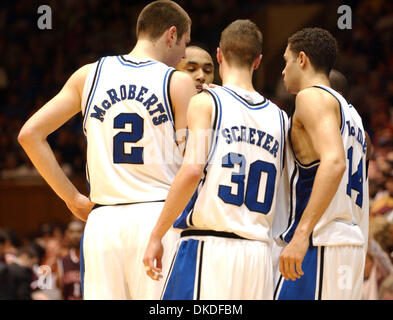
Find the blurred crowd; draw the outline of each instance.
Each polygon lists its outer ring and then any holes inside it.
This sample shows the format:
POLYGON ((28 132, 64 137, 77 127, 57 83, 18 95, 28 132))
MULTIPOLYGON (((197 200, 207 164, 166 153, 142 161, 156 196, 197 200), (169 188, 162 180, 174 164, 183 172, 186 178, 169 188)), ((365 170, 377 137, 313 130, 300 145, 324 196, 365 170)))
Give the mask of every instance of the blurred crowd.
MULTIPOLYGON (((44 3, 51 7, 52 19, 52 30, 40 30, 37 26, 37 20, 40 16, 37 12, 37 3, 29 0, 6 0, 0 2, 0 30, 8 30, 0 35, 0 150, 8 150, 0 155, 0 177, 4 179, 35 177, 37 173, 17 142, 17 135, 22 125, 32 113, 41 107, 51 98, 57 94, 71 74, 81 66, 96 61, 100 56, 108 55, 127 54, 135 43, 135 29, 137 13, 146 5, 146 1, 129 1, 125 2, 106 0, 69 0, 65 1, 51 0, 44 3)), ((221 0, 206 1, 193 0, 191 1, 177 1, 190 13, 193 23, 193 41, 204 43, 208 48, 214 48, 218 42, 221 29, 236 17, 247 17, 261 5, 259 0, 251 0, 247 6, 241 5, 241 0, 226 0, 224 6, 221 0)), ((48 137, 49 142, 68 176, 85 174, 85 142, 81 128, 81 115, 79 114, 57 131, 48 137)))
POLYGON ((393 257, 393 49, 393 5, 391 1, 368 0, 360 1, 353 14, 356 18, 353 22, 353 31, 340 32, 336 35, 340 48, 339 56, 336 66, 348 79, 349 86, 348 99, 356 108, 361 115, 366 129, 372 139, 372 151, 368 169, 370 196, 370 215, 369 244, 365 272, 365 299, 393 299, 393 269, 392 265, 393 257))
POLYGON ((38 233, 30 237, 19 238, 12 230, 6 228, 0 229, 0 300, 82 300, 80 268, 80 243, 84 227, 84 223, 78 220, 73 220, 66 226, 56 223, 46 223, 42 225, 38 233))
MULTIPOLYGON (((135 39, 134 20, 146 1, 133 1, 131 5, 123 6, 121 1, 97 0, 46 1, 52 10, 52 30, 40 30, 36 25, 38 17, 36 3, 28 0, 10 1, 0 1, 0 28, 8 31, 0 33, 0 150, 7 150, 0 153, 0 179, 35 177, 37 173, 17 143, 17 134, 26 119, 59 91, 67 79, 78 67, 96 60, 99 56, 129 53, 135 39)), ((393 3, 388 0, 349 1, 353 12, 352 29, 344 31, 330 28, 339 42, 339 57, 335 67, 347 77, 349 88, 347 98, 361 114, 365 127, 371 138, 373 150, 368 168, 370 192, 370 234, 365 273, 364 299, 393 299, 393 69, 393 3)), ((15 283, 25 283, 14 293, 0 292, 0 299, 12 293, 14 298, 57 299, 65 298, 59 283, 61 271, 58 259, 68 257, 66 265, 71 265, 77 250, 64 226, 46 225, 35 239, 19 241, 11 230, 0 229, 0 283, 13 278, 15 283), (48 285, 44 276, 49 269, 53 284, 48 285), (16 276, 3 278, 7 272, 16 276), (49 266, 48 270, 38 266, 49 266)), ((248 17, 265 2, 256 0, 249 1, 247 6, 242 5, 240 0, 219 1, 192 0, 188 1, 177 1, 189 12, 193 22, 192 29, 193 42, 201 42, 213 51, 218 42, 220 30, 234 19, 248 17)), ((85 175, 85 142, 81 128, 81 115, 77 115, 48 139, 59 161, 68 175, 85 175)), ((285 4, 294 1, 280 1, 285 4)))

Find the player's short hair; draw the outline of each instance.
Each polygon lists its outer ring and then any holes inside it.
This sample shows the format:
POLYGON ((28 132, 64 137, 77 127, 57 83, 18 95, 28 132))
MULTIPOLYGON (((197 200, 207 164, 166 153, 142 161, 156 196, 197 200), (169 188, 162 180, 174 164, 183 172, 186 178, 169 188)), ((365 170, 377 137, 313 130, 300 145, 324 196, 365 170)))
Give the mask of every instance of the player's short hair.
POLYGON ((327 76, 333 67, 337 56, 337 44, 336 40, 329 31, 321 28, 304 28, 291 36, 288 40, 289 49, 298 55, 302 50, 308 57, 312 65, 316 71, 323 71, 327 76))
POLYGON ((263 36, 261 31, 255 23, 247 19, 248 20, 237 20, 228 25, 221 34, 219 46, 225 58, 230 65, 233 64, 239 66, 251 66, 254 61, 261 54, 262 50, 263 36))
POLYGON ((188 46, 187 44, 187 48, 196 48, 207 52, 211 56, 212 56, 210 52, 210 50, 205 44, 197 42, 191 42, 188 46))
POLYGON ((151 3, 144 7, 138 17, 136 28, 136 35, 138 39, 140 35, 148 36, 147 37, 152 40, 157 40, 166 30, 172 26, 175 26, 177 31, 177 38, 179 42, 183 35, 191 26, 191 20, 188 14, 178 4, 173 1, 165 0, 159 0, 151 3))

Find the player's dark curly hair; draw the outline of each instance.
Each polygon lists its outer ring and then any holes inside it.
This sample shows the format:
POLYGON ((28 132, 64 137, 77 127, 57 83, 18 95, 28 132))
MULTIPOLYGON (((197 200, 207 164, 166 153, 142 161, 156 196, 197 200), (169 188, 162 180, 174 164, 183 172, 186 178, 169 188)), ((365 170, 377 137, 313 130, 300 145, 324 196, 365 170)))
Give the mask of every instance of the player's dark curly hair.
POLYGON ((298 54, 302 51, 306 54, 315 70, 324 72, 327 76, 333 67, 337 56, 337 44, 336 40, 329 31, 321 28, 304 28, 291 36, 288 40, 289 49, 294 53, 298 54))

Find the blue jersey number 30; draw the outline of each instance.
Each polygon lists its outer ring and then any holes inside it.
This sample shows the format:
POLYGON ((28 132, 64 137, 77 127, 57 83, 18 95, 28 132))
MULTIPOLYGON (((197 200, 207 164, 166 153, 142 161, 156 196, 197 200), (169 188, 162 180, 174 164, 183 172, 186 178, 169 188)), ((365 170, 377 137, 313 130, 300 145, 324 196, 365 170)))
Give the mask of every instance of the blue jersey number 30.
POLYGON ((231 182, 237 184, 237 194, 232 194, 232 187, 224 185, 219 185, 218 196, 226 203, 240 206, 244 203, 249 210, 264 214, 268 214, 270 212, 274 195, 276 175, 276 167, 271 163, 260 160, 251 163, 248 174, 247 184, 245 186, 246 170, 246 160, 243 155, 234 153, 228 153, 222 160, 222 167, 227 168, 234 168, 235 163, 240 166, 239 172, 233 172, 231 176, 231 182), (260 186, 260 182, 262 173, 266 173, 267 175, 266 185, 264 186, 265 192, 264 202, 259 202, 257 201, 260 186))

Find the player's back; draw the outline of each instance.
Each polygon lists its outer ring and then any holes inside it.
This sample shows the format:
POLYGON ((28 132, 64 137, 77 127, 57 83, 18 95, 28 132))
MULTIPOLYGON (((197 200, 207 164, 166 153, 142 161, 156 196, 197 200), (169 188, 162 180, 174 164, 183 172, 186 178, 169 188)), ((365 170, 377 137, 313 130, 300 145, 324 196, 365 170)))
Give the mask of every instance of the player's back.
POLYGON ((175 70, 160 62, 150 59, 137 59, 128 55, 103 57, 93 65, 86 79, 82 99, 82 108, 84 116, 83 125, 87 143, 87 177, 90 188, 90 200, 99 204, 115 204, 165 200, 167 193, 181 162, 181 155, 175 140, 175 132, 169 90, 169 82, 172 74, 175 70))
MULTIPOLYGON (((361 119, 355 108, 351 105, 337 92, 327 86, 315 86, 328 92, 335 97, 339 103, 341 116, 341 133, 346 159, 346 168, 337 191, 328 207, 315 227, 312 236, 313 245, 362 245, 367 242, 367 227, 365 222, 368 218, 368 187, 366 167, 366 155, 367 151, 365 133, 361 119)), ((289 185, 290 209, 288 216, 288 226, 286 230, 281 236, 286 242, 290 241, 299 222, 310 197, 316 173, 319 166, 319 161, 315 161, 309 164, 303 164, 296 157, 292 147, 286 151, 286 156, 290 181, 289 185)), ((289 136, 291 135, 291 125, 290 123, 289 136)))
POLYGON ((234 233, 248 239, 256 239, 269 242, 273 215, 275 208, 276 191, 281 174, 287 116, 274 104, 256 92, 251 93, 234 86, 228 85, 207 90, 212 95, 213 111, 212 115, 214 132, 204 176, 201 180, 193 197, 179 219, 175 222, 175 227, 219 231, 234 233))

